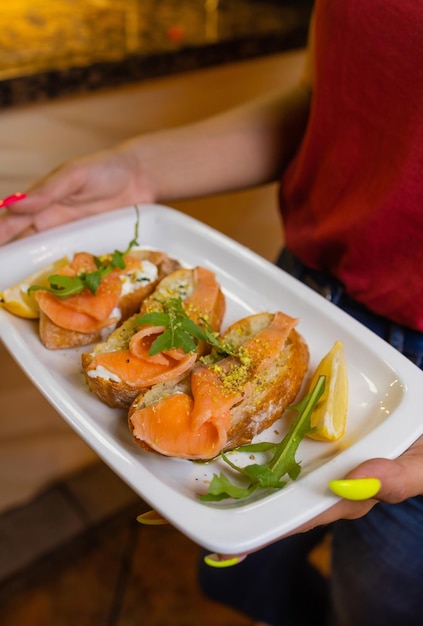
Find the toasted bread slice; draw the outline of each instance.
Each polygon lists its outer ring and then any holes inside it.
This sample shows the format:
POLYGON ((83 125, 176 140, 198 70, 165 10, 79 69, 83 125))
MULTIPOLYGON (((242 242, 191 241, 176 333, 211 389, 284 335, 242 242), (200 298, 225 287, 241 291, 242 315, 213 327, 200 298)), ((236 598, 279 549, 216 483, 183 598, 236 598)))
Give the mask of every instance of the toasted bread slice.
POLYGON ((196 364, 188 374, 174 385, 156 385, 136 398, 129 409, 129 427, 136 443, 144 449, 171 456, 192 459, 211 459, 223 450, 228 450, 250 442, 258 434, 273 424, 296 398, 308 367, 309 353, 305 340, 294 328, 296 321, 284 316, 288 320, 285 331, 280 323, 278 329, 275 320, 284 314, 259 313, 238 321, 225 332, 222 339, 239 349, 240 359, 228 357, 220 361, 202 365, 196 364), (173 411, 171 398, 176 398, 177 408, 173 411))
MULTIPOLYGON (((224 450, 229 450, 251 442, 254 437, 272 425, 289 405, 293 403, 298 394, 308 367, 309 359, 309 350, 304 338, 293 328, 290 332, 279 355, 263 370, 256 373, 247 389, 242 402, 232 408, 231 413, 232 420, 224 450)), ((246 334, 259 332, 259 327, 265 323, 265 314, 261 314, 259 318, 245 320, 241 324, 246 334)), ((235 325, 229 332, 229 337, 239 333, 239 326, 235 325)))
MULTIPOLYGON (((143 249, 136 249, 131 251, 129 256, 142 262, 138 267, 132 261, 130 269, 121 271, 121 292, 118 297, 115 309, 103 320, 94 320, 94 328, 88 326, 84 328, 81 321, 77 326, 69 314, 64 323, 61 317, 55 315, 55 299, 49 296, 46 302, 46 306, 40 305, 40 315, 39 332, 42 343, 48 349, 60 349, 88 345, 102 340, 116 327, 137 311, 138 311, 144 299, 149 296, 164 277, 181 266, 179 262, 171 258, 163 252, 143 249), (78 327, 72 327, 73 323, 78 327)), ((39 294, 44 292, 37 292, 37 298, 42 299, 39 294)), ((75 317, 80 314, 76 312, 75 317)))
MULTIPOLYGON (((121 313, 119 322, 122 323, 135 313, 139 312, 141 306, 145 299, 150 296, 164 278, 181 267, 180 263, 163 252, 154 250, 140 249, 133 249, 130 253, 131 256, 151 264, 157 268, 157 272, 153 272, 145 277, 141 274, 141 278, 138 281, 139 286, 135 289, 130 288, 127 292, 122 294, 118 305, 121 313)), ((127 282, 131 285, 134 281, 137 282, 136 275, 135 278, 130 277, 127 282)))
MULTIPOLYGON (((138 320, 141 314, 152 312, 161 308, 163 302, 170 299, 180 298, 188 316, 196 322, 201 318, 206 318, 212 329, 219 331, 225 311, 225 299, 213 273, 202 267, 192 269, 179 269, 165 277, 158 285, 156 289, 143 303, 139 314, 135 314, 110 334, 107 341, 97 344, 91 352, 82 354, 82 365, 87 383, 91 391, 97 395, 100 400, 112 407, 128 407, 141 391, 145 391, 161 379, 168 378, 174 384, 184 377, 187 369, 205 349, 205 345, 197 343, 197 354, 184 356, 179 355, 177 364, 167 355, 162 369, 157 369, 151 374, 146 369, 145 359, 140 359, 132 346, 140 333, 140 326, 138 320)), ((159 327, 151 333, 161 333, 163 329, 159 327)))

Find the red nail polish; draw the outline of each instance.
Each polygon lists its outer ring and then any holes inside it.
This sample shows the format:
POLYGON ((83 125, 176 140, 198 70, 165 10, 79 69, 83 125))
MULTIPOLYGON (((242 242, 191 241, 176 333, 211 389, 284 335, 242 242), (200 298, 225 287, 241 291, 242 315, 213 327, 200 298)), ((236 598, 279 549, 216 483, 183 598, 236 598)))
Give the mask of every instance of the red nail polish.
POLYGON ((0 200, 0 208, 4 207, 19 201, 27 197, 25 193, 19 193, 19 192, 9 196, 2 200, 0 200))

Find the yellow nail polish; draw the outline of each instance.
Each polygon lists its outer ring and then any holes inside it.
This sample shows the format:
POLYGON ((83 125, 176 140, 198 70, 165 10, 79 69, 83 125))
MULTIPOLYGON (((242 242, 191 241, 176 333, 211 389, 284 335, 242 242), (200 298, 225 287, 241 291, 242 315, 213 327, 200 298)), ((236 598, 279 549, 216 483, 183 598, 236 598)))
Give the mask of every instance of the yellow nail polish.
POLYGON ((163 518, 155 510, 151 510, 141 514, 136 518, 138 522, 144 525, 165 525, 169 523, 163 518))
POLYGON ((227 559, 219 559, 219 556, 216 554, 210 554, 204 557, 204 562, 208 565, 215 568, 224 568, 234 566, 240 562, 239 558, 235 556, 227 559))
POLYGON ((329 483, 329 487, 333 493, 343 498, 350 500, 365 500, 374 497, 378 492, 380 490, 381 484, 380 480, 376 478, 359 478, 357 479, 348 479, 334 480, 329 483))

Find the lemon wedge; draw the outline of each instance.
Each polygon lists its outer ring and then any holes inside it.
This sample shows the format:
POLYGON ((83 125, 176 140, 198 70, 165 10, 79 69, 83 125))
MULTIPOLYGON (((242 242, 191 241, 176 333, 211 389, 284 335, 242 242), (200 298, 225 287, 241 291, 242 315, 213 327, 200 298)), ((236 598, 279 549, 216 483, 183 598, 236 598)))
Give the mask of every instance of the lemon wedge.
POLYGON ((342 341, 336 341, 327 355, 323 357, 314 374, 310 387, 313 388, 319 376, 323 374, 326 378, 324 391, 311 417, 311 431, 307 434, 311 438, 324 441, 338 441, 345 433, 348 409, 348 378, 345 354, 342 341))
POLYGON ((0 295, 2 307, 11 313, 17 316, 28 319, 37 319, 39 316, 39 309, 33 293, 28 294, 28 290, 31 285, 49 286, 48 278, 70 262, 66 256, 62 258, 44 267, 40 270, 32 274, 17 284, 4 290, 0 295))

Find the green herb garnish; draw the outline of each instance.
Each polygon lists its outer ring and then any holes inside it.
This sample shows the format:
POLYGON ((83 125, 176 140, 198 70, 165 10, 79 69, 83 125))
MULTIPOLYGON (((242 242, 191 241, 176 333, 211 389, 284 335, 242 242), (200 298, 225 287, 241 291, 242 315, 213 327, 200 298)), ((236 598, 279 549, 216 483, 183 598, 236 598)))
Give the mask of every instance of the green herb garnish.
POLYGON ((297 415, 285 437, 278 443, 265 442, 237 447, 233 452, 268 452, 272 455, 271 459, 263 464, 252 464, 240 468, 230 461, 227 454, 221 452, 221 457, 230 467, 241 475, 246 481, 246 486, 240 486, 229 479, 224 473, 214 474, 207 493, 199 497, 201 501, 219 501, 227 498, 242 499, 246 498, 259 489, 282 489, 288 481, 281 479, 287 474, 293 481, 297 478, 301 469, 300 464, 296 459, 296 455, 299 444, 311 429, 310 422, 313 411, 325 388, 325 376, 320 376, 312 390, 305 397, 302 401, 288 408, 296 411, 297 415))
POLYGON ((193 352, 197 349, 197 344, 195 340, 203 341, 228 354, 228 349, 218 340, 218 334, 214 332, 206 321, 202 319, 202 325, 197 324, 188 316, 183 307, 182 299, 179 297, 175 298, 169 298, 159 303, 163 311, 147 313, 136 319, 139 324, 147 324, 155 326, 163 326, 165 329, 152 344, 149 351, 150 357, 163 351, 175 348, 180 348, 186 353, 193 352))
POLYGON ((94 295, 95 295, 104 277, 111 273, 114 269, 126 269, 124 258, 130 251, 133 247, 138 245, 139 212, 138 207, 135 207, 137 216, 134 237, 128 245, 127 249, 123 252, 115 250, 112 255, 108 255, 102 258, 94 256, 94 261, 97 268, 94 272, 81 272, 77 276, 73 277, 57 274, 49 276, 48 281, 51 287, 45 287, 37 285, 32 285, 28 290, 28 294, 32 291, 43 290, 50 292, 59 298, 64 299, 82 292, 86 288, 94 295))

